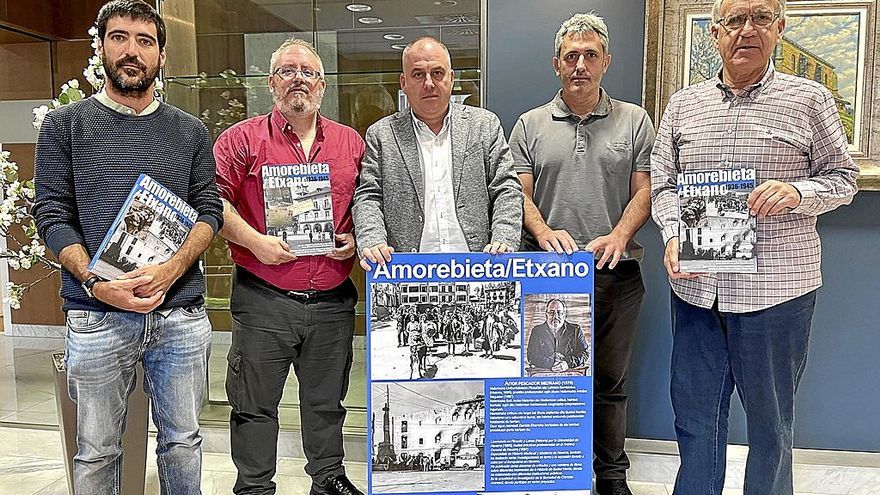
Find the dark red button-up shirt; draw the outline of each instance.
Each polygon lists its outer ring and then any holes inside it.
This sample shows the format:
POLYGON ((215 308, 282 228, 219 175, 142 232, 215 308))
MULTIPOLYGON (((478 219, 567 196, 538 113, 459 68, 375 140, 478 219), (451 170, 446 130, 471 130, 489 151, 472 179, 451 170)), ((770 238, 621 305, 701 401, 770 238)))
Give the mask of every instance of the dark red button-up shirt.
MULTIPOLYGON (((305 155, 298 137, 291 129, 286 119, 276 107, 270 114, 245 120, 238 123, 221 134, 213 148, 217 166, 217 184, 220 195, 232 204, 244 220, 262 234, 266 231, 261 170, 264 165, 285 165, 305 163, 328 163, 330 168, 331 194, 335 231, 340 234, 354 231, 351 208, 365 143, 355 130, 318 115, 316 137, 309 156, 305 155)), ((274 286, 288 290, 328 290, 336 287, 348 277, 356 257, 341 261, 322 256, 303 256, 294 261, 276 266, 263 265, 247 248, 229 242, 233 262, 274 286)))

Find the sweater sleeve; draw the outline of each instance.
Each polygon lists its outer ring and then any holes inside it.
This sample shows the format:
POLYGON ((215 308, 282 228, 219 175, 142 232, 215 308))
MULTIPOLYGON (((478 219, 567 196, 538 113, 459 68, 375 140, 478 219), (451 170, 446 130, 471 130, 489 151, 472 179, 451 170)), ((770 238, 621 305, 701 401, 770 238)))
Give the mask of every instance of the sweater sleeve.
POLYGON ((69 126, 64 124, 66 113, 56 110, 48 113, 41 127, 36 147, 35 170, 35 200, 33 212, 39 234, 56 257, 66 247, 73 244, 85 244, 79 220, 79 216, 75 200, 75 189, 71 156, 70 135, 69 126))
POLYGON ((197 221, 204 222, 211 226, 215 234, 223 227, 223 207, 217 191, 216 180, 216 169, 211 140, 207 128, 201 123, 197 128, 197 136, 190 183, 189 196, 190 204, 198 213, 197 221))

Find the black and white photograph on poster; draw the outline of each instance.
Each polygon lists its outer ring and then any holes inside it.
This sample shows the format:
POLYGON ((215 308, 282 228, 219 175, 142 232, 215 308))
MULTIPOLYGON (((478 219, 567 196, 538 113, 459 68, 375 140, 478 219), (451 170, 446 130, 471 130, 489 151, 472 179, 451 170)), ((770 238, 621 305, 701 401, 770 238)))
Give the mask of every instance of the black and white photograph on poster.
POLYGON ((429 382, 405 382, 371 383, 371 402, 373 414, 371 421, 371 479, 372 493, 429 493, 484 490, 485 486, 484 471, 484 446, 485 412, 484 385, 482 381, 433 381, 429 382))
POLYGON ((590 490, 558 490, 536 491, 531 491, 501 492, 481 492, 477 495, 589 495, 591 494, 590 490))
POLYGON ((524 376, 591 376, 591 344, 592 338, 590 294, 530 294, 525 296, 524 309, 524 330, 525 351, 524 376))
POLYGON ((371 380, 398 380, 515 377, 521 376, 520 284, 516 282, 415 282, 411 283, 378 283, 371 286, 371 318, 370 348, 372 362, 383 364, 371 368, 371 380))

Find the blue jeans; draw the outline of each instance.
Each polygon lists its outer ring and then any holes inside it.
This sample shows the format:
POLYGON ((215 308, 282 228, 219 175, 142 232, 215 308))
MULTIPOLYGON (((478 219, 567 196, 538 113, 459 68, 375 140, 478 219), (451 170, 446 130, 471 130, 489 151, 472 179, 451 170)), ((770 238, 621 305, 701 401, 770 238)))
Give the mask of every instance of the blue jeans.
POLYGON ((749 452, 746 465, 744 495, 784 495, 793 493, 792 458, 794 398, 806 361, 810 330, 816 295, 815 291, 764 310, 747 313, 727 313, 691 305, 672 293, 672 316, 673 338, 671 395, 675 417, 675 427, 681 460, 674 491, 674 495, 715 495, 721 493, 725 476, 728 417, 732 392, 736 389, 746 413, 749 452))
POLYGON ((158 472, 162 494, 175 495, 200 494, 201 438, 199 432, 198 416, 205 396, 207 366, 212 328, 203 307, 188 307, 146 314, 71 310, 67 314, 67 346, 66 359, 69 395, 77 405, 77 438, 78 452, 74 458, 74 483, 76 495, 115 495, 120 492, 122 461, 121 439, 127 411, 127 401, 135 385, 136 362, 142 361, 145 372, 144 388, 151 400, 153 419, 158 431, 157 442, 158 472))

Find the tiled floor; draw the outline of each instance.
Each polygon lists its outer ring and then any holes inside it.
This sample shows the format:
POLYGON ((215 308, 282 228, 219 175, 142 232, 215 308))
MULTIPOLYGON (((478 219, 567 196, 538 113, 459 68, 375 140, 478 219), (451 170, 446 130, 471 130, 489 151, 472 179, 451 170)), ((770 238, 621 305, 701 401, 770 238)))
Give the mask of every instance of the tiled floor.
MULTIPOLYGON (((0 495, 60 495, 68 493, 58 431, 0 427, 0 495)), ((798 452, 805 462, 795 464, 796 494, 801 495, 819 494, 874 495, 880 494, 880 467, 844 467, 809 463, 810 458, 818 457, 833 461, 834 457, 853 459, 849 454, 798 452)), ((632 453, 631 489, 637 495, 670 495, 678 458, 671 454, 632 453)), ((228 455, 223 453, 205 453, 203 462, 202 489, 205 494, 229 494, 235 479, 235 469, 228 455)), ((278 494, 305 494, 308 490, 309 480, 303 471, 303 460, 294 458, 279 458, 277 474, 278 494)), ((727 485, 723 495, 742 494, 741 466, 746 450, 741 447, 732 447, 729 451, 730 458, 727 485)), ((157 472, 153 456, 149 454, 145 494, 152 495, 159 493, 157 472)), ((347 462, 348 476, 359 486, 364 486, 366 464, 347 462)), ((653 442, 633 441, 630 446, 653 449, 653 442)), ((868 456, 866 464, 876 462, 876 457, 868 456)), ((156 447, 151 437, 149 453, 156 447)))
MULTIPOLYGON (((68 491, 58 432, 12 428, 0 428, 0 495, 66 495, 68 491)), ((235 479, 235 468, 227 454, 207 453, 203 457, 202 491, 205 495, 216 494, 229 494, 235 479)), ((278 465, 278 474, 275 479, 279 495, 301 495, 307 493, 310 481, 303 471, 304 460, 290 458, 280 458, 278 465)), ((151 495, 159 493, 155 456, 149 454, 145 494, 151 495)), ((347 463, 348 476, 357 484, 363 487, 366 467, 364 463, 347 463)), ((155 442, 152 437, 147 451, 154 452, 155 442)))
MULTIPOLYGON (((38 430, 0 426, 0 495, 66 494, 67 490, 59 436, 55 409, 54 384, 50 355, 64 347, 61 339, 19 337, 6 337, 0 334, 0 423, 26 423, 54 428, 38 430)), ((880 454, 866 454, 813 451, 797 451, 795 455, 795 493, 802 495, 813 494, 880 495, 880 454)), ((629 475, 633 491, 638 495, 670 495, 678 463, 673 443, 633 439, 628 444, 632 465, 629 475)), ((205 433, 203 475, 203 494, 230 493, 236 472, 228 454, 228 436, 222 426, 228 416, 228 407, 214 404, 203 411, 202 419, 221 428, 209 428, 205 433)), ((302 469, 303 461, 296 457, 298 440, 295 436, 298 426, 296 382, 292 376, 285 391, 285 406, 281 412, 282 423, 288 431, 282 438, 279 453, 292 456, 280 458, 277 481, 280 494, 305 494, 309 481, 302 469)), ((350 410, 346 428, 349 457, 363 459, 365 454, 355 452, 364 434, 366 415, 361 405, 365 403, 364 341, 360 341, 351 375, 351 388, 346 402, 350 410)), ((223 381, 228 340, 217 338, 213 347, 209 374, 211 401, 224 400, 223 381)), ((747 448, 732 445, 728 453, 728 468, 725 495, 741 494, 743 470, 747 448)), ((159 494, 154 456, 149 455, 146 494, 159 494)), ((364 484, 366 465, 361 462, 348 462, 349 475, 360 485, 364 484)))
MULTIPOLYGON (((35 425, 54 426, 58 424, 55 401, 51 354, 63 351, 64 341, 58 338, 10 337, 0 333, 0 423, 23 423, 35 425)), ((364 340, 360 338, 356 342, 348 395, 344 403, 349 408, 350 414, 348 420, 350 427, 365 429, 366 382, 364 340)), ((225 386, 226 358, 229 348, 228 335, 219 334, 213 341, 209 364, 209 399, 212 403, 226 402, 225 386)), ((292 372, 285 388, 281 414, 282 427, 294 428, 298 426, 298 384, 292 372)), ((221 407, 213 409, 220 415, 228 414, 228 410, 221 407)))

